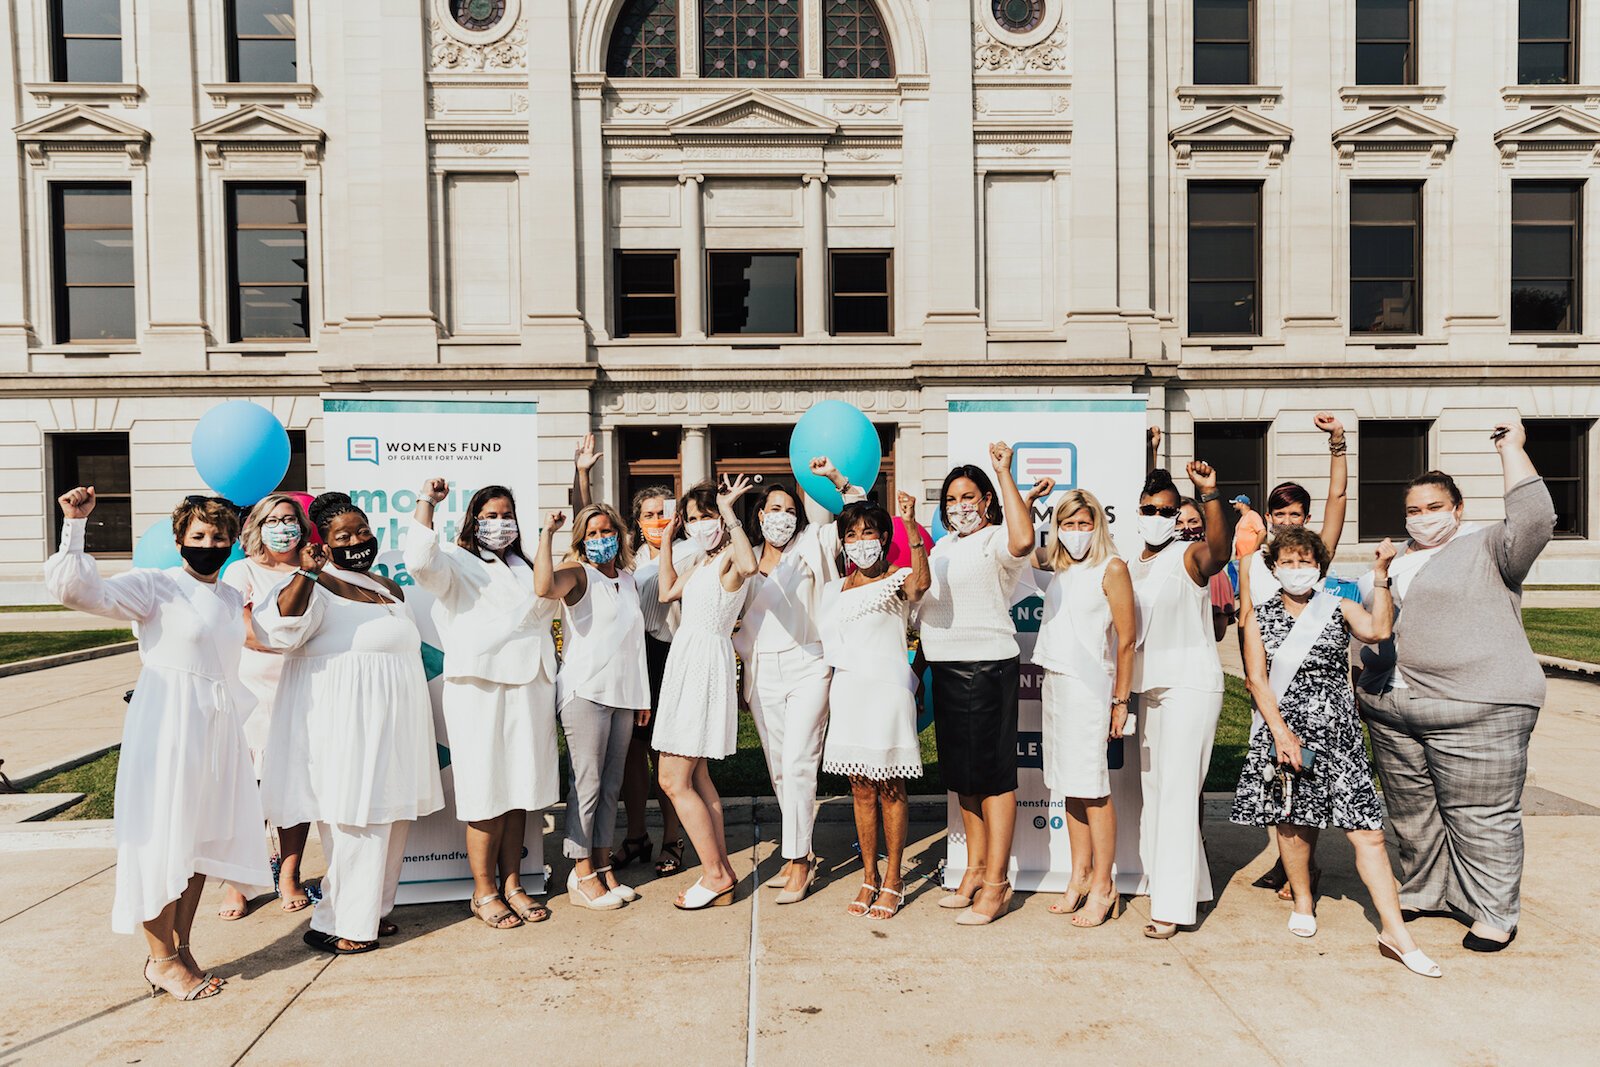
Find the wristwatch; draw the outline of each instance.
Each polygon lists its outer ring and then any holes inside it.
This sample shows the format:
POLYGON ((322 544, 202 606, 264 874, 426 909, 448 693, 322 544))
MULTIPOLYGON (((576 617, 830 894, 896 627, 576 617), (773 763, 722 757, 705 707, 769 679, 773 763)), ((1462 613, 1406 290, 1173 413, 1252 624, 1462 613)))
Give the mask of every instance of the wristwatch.
POLYGON ((1199 496, 1198 501, 1202 505, 1211 501, 1220 499, 1221 495, 1220 490, 1214 490, 1199 496))
POLYGON ((1390 589, 1392 584, 1392 579, 1381 582, 1374 580, 1374 588, 1381 589, 1390 589))

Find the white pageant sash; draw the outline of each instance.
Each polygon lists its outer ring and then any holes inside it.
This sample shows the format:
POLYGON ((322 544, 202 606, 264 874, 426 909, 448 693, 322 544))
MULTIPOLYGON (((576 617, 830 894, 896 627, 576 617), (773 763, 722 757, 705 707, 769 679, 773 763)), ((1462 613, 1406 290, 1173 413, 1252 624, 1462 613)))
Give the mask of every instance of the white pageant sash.
POLYGON ((1341 597, 1324 589, 1318 591, 1296 619, 1289 633, 1274 655, 1268 683, 1280 704, 1321 633, 1338 610, 1341 597))

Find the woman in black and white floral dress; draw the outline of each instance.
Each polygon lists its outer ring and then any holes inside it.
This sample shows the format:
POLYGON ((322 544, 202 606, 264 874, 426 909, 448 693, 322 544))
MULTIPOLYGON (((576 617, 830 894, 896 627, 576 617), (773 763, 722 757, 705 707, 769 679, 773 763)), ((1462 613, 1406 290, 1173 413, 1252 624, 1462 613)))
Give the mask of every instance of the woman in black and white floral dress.
POLYGON ((1383 833, 1384 816, 1363 746, 1348 664, 1350 636, 1369 643, 1387 638, 1393 628, 1387 571, 1396 550, 1387 540, 1376 549, 1374 610, 1370 614, 1359 604, 1321 589, 1332 555, 1316 532, 1293 526, 1281 532, 1262 552, 1282 588, 1242 620, 1248 686, 1267 727, 1254 732, 1235 795, 1231 821, 1245 825, 1276 826, 1281 854, 1294 896, 1288 931, 1308 939, 1317 931, 1310 868, 1313 831, 1332 825, 1346 831, 1355 850, 1358 871, 1382 921, 1378 949, 1420 975, 1439 977, 1439 969, 1415 944, 1405 927, 1383 833))

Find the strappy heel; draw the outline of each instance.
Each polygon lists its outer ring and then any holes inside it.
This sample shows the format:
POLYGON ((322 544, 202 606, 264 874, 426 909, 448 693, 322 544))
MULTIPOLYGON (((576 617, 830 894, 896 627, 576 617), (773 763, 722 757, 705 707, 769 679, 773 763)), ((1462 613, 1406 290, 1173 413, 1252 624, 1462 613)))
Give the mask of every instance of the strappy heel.
MULTIPOLYGON (((958 887, 939 901, 937 906, 947 909, 962 909, 970 907, 973 901, 973 895, 962 894, 958 887)), ((985 869, 981 866, 970 866, 967 871, 981 873, 985 869)))
POLYGON ((705 887, 699 879, 683 895, 682 901, 674 901, 675 907, 681 910, 700 910, 710 907, 728 906, 734 904, 734 896, 737 883, 721 891, 716 891, 705 887))
POLYGON ((974 903, 972 908, 955 920, 958 925, 975 926, 988 925, 1004 915, 1009 911, 1014 899, 1014 891, 1007 878, 997 882, 983 881, 984 886, 1005 886, 999 907, 993 913, 986 915, 976 910, 976 894, 974 898, 974 903))
MULTIPOLYGON (((626 903, 631 903, 639 899, 639 894, 631 887, 619 882, 614 886, 609 886, 608 890, 626 903)), ((613 865, 597 868, 595 872, 598 876, 613 873, 613 865)), ((606 884, 603 879, 602 885, 606 884)))
POLYGON ((154 998, 164 994, 172 995, 176 999, 185 1002, 206 999, 223 991, 221 982, 210 976, 204 977, 186 992, 181 994, 162 985, 149 975, 149 967, 154 963, 164 963, 179 959, 179 952, 163 958, 148 957, 143 970, 144 979, 150 985, 150 996, 154 998))
POLYGON ((624 838, 620 849, 612 855, 612 865, 619 870, 625 868, 636 860, 648 865, 653 851, 653 842, 649 835, 645 834, 634 838, 624 838))
POLYGON ((1442 977, 1442 972, 1438 964, 1432 960, 1419 948, 1403 953, 1395 946, 1387 942, 1381 934, 1377 938, 1377 944, 1381 955, 1400 962, 1414 973, 1424 977, 1435 978, 1442 977))
POLYGON ((1124 908, 1122 895, 1113 886, 1113 891, 1108 899, 1092 892, 1088 894, 1084 909, 1098 907, 1104 909, 1097 920, 1086 921, 1087 909, 1073 916, 1071 921, 1074 926, 1080 928, 1094 928, 1118 917, 1124 908))
MULTIPOLYGON (((216 975, 212 972, 206 972, 204 977, 208 980, 213 981, 220 986, 227 984, 227 980, 216 975)), ((180 955, 189 947, 187 943, 183 943, 175 945, 180 955)))
POLYGON ((1070 883, 1066 892, 1076 894, 1076 899, 1071 906, 1065 906, 1060 902, 1053 903, 1047 908, 1048 912, 1058 915, 1071 915, 1077 912, 1085 905, 1091 894, 1089 884, 1080 885, 1070 883))
MULTIPOLYGON (((851 902, 847 907, 847 914, 856 917, 860 917, 866 915, 870 909, 870 903, 864 903, 859 900, 851 902)), ((883 887, 877 883, 864 882, 860 885, 862 889, 871 890, 874 895, 874 900, 883 887)))
POLYGON ((682 836, 671 842, 664 841, 661 850, 661 857, 654 866, 655 873, 659 877, 668 877, 679 873, 683 868, 683 855, 686 844, 686 840, 682 836))
POLYGON ((503 911, 498 914, 485 914, 485 906, 493 902, 501 900, 501 894, 496 892, 472 900, 470 909, 475 916, 492 929, 501 930, 508 930, 523 926, 523 920, 502 900, 503 911), (507 924, 507 919, 513 921, 507 924))
POLYGON ((867 917, 875 919, 889 919, 898 913, 904 902, 905 896, 903 892, 891 889, 885 886, 878 890, 877 898, 867 910, 867 917), (885 895, 892 895, 895 899, 893 905, 885 904, 880 902, 885 895))

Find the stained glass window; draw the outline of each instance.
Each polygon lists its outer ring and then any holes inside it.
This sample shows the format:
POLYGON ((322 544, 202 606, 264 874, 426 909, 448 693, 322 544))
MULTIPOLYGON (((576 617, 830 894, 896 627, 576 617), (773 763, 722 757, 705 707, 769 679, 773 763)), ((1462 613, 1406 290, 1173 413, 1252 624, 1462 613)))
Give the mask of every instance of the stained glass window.
POLYGON ((505 0, 452 0, 450 7, 451 13, 456 22, 463 28, 470 31, 485 31, 491 29, 499 23, 505 14, 505 0))
POLYGON ((776 78, 800 78, 800 0, 702 0, 702 77, 776 78))
POLYGON ((821 0, 824 4, 824 76, 831 78, 886 78, 892 76, 892 58, 883 24, 871 0, 821 0))
POLYGON ((607 74, 612 77, 676 77, 678 73, 676 0, 628 0, 617 20, 610 42, 607 64, 607 74))
POLYGON ((1034 30, 1042 23, 1045 15, 1045 0, 994 0, 992 10, 997 23, 1006 30, 1017 33, 1024 33, 1034 30))

